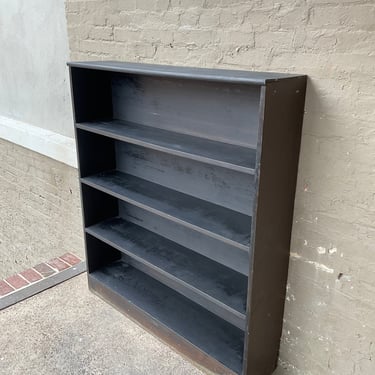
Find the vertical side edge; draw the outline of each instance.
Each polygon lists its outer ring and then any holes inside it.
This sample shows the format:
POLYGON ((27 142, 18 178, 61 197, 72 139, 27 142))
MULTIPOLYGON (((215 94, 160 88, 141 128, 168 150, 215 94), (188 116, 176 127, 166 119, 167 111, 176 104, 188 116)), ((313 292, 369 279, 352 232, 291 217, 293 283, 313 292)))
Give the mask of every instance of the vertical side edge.
MULTIPOLYGON (((81 228, 84 239, 86 268, 89 272, 88 262, 87 260, 88 258, 88 254, 87 247, 86 236, 84 228, 84 222, 85 222, 83 206, 82 195, 82 184, 80 181, 79 185, 80 193, 79 191, 80 199, 81 216, 82 224, 81 228)), ((73 116, 74 125, 76 123, 76 106, 74 98, 75 93, 73 89, 75 85, 73 73, 73 67, 69 66, 69 73, 70 87, 71 101, 73 116)), ((81 176, 81 170, 79 152, 79 148, 77 138, 77 130, 75 126, 74 126, 74 130, 77 160, 78 166, 78 176, 81 176)))
MULTIPOLYGON (((112 116, 111 82, 109 75, 104 72, 98 72, 100 79, 97 79, 96 71, 87 71, 69 66, 69 72, 72 108, 74 123, 81 120, 82 116, 90 115, 90 110, 94 111, 93 116, 112 116), (100 96, 96 91, 102 89, 100 96), (96 86, 96 90, 92 89, 96 86)), ((100 246, 96 242, 92 244, 93 240, 89 239, 84 230, 87 219, 87 215, 92 216, 85 209, 84 199, 90 198, 90 194, 86 195, 82 185, 80 182, 80 196, 82 220, 83 223, 82 228, 84 238, 86 263, 88 273, 94 269, 107 262, 121 257, 121 254, 109 248, 108 253, 98 257, 96 249, 100 246)), ((90 164, 90 155, 92 168, 98 168, 94 164, 101 155, 100 151, 105 151, 103 161, 98 165, 102 168, 115 166, 115 160, 114 141, 109 142, 104 139, 104 150, 95 150, 96 160, 92 161, 92 150, 87 150, 87 146, 81 150, 78 138, 78 130, 74 125, 75 135, 76 150, 78 162, 78 175, 81 176, 83 170, 88 173, 86 166, 90 164)), ((117 205, 112 203, 105 213, 109 211, 117 212, 117 205)), ((90 206, 94 206, 91 201, 90 206)))
POLYGON ((244 375, 268 375, 272 373, 277 364, 282 326, 288 269, 295 194, 306 88, 306 76, 269 83, 262 90, 260 117, 260 129, 256 178, 257 182, 257 199, 254 206, 252 230, 252 260, 250 264, 248 304, 247 309, 247 327, 245 335, 244 370, 244 375))

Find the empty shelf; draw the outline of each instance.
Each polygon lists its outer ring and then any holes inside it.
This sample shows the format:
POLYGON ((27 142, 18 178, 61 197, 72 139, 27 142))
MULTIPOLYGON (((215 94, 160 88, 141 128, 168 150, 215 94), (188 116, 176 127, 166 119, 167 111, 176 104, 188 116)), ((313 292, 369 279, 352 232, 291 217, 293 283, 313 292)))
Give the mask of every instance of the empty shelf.
POLYGON ((86 122, 76 124, 77 128, 123 141, 175 155, 226 168, 249 174, 254 174, 254 170, 256 154, 255 149, 215 141, 165 130, 149 126, 144 126, 129 122, 118 120, 110 121, 86 122))
POLYGON ((164 331, 175 333, 183 342, 188 342, 205 353, 213 357, 218 361, 236 373, 240 373, 242 366, 243 345, 244 333, 240 330, 214 315, 143 273, 122 261, 118 261, 93 272, 89 276, 90 287, 128 314, 133 314, 137 319, 147 323, 150 318, 153 322, 151 330, 164 331))
POLYGON ((137 268, 148 274, 238 327, 244 330, 245 324, 247 277, 211 260, 141 227, 120 218, 112 218, 87 228, 86 232, 104 242, 126 254, 131 259, 127 261, 137 268))
POLYGON ((227 243, 240 249, 245 251, 249 251, 250 234, 251 226, 251 217, 237 212, 176 191, 131 175, 122 173, 117 171, 109 171, 80 179, 83 183, 163 217, 188 227, 202 233, 227 243))

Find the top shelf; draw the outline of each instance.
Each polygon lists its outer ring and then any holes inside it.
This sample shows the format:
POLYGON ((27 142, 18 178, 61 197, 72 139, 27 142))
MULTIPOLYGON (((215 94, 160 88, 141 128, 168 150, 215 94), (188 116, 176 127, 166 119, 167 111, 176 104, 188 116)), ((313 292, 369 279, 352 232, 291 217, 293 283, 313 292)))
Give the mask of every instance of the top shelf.
POLYGON ((201 138, 152 127, 119 120, 112 120, 110 121, 84 122, 75 124, 77 128, 87 131, 141 146, 163 152, 221 167, 252 175, 255 173, 254 169, 256 157, 256 150, 254 149, 201 138))
POLYGON ((172 78, 201 80, 241 84, 262 85, 275 81, 292 78, 301 78, 305 79, 306 76, 300 75, 281 73, 265 72, 259 72, 236 70, 214 69, 187 67, 180 67, 164 65, 146 64, 111 61, 93 61, 89 62, 68 62, 69 67, 109 71, 113 72, 133 74, 172 78))

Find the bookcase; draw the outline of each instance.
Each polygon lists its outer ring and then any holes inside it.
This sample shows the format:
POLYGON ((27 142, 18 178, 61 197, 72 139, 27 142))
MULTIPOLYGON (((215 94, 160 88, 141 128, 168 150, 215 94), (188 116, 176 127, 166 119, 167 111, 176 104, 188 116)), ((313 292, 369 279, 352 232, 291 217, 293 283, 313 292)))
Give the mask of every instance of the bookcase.
POLYGON ((286 74, 179 67, 119 62, 69 62, 80 178, 89 289, 196 363, 218 374, 271 374, 277 364, 283 314, 295 191, 307 76, 286 74))

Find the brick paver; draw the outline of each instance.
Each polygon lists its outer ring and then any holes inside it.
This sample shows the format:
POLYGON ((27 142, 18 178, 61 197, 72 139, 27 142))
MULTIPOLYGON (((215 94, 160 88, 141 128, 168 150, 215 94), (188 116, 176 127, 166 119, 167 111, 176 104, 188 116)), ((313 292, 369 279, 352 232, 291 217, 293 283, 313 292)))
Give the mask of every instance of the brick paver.
POLYGON ((9 284, 14 288, 17 289, 19 289, 28 285, 30 283, 17 274, 11 276, 4 280, 9 284))

